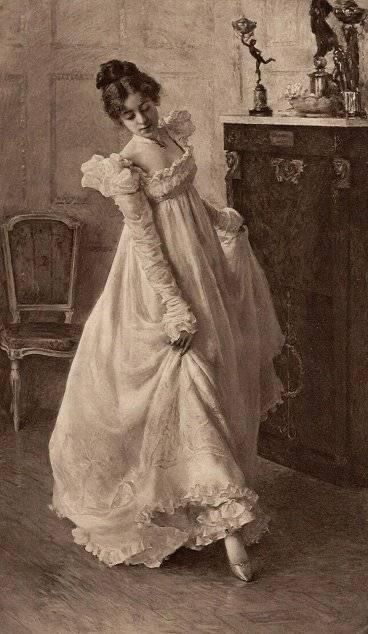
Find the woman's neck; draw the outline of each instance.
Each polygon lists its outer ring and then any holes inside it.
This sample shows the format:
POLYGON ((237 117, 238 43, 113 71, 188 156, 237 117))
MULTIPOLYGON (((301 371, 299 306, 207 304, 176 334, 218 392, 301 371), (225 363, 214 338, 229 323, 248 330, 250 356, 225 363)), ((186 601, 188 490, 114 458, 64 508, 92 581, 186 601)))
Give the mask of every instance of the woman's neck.
POLYGON ((160 133, 160 129, 158 128, 156 132, 149 137, 147 137, 140 135, 135 135, 137 139, 142 141, 156 144, 161 147, 163 148, 167 148, 167 142, 161 137, 164 136, 160 133))

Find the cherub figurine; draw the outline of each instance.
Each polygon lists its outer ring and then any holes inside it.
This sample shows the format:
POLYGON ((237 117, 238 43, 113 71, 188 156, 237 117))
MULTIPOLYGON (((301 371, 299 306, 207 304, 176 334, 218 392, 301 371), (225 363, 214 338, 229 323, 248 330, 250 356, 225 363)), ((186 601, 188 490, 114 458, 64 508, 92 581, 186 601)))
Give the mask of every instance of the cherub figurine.
POLYGON ((275 58, 264 59, 261 50, 255 46, 257 41, 254 37, 254 32, 257 25, 257 22, 248 19, 244 17, 232 22, 233 29, 244 45, 248 47, 250 53, 256 61, 256 73, 258 77, 257 84, 258 86, 261 82, 261 69, 260 71, 261 64, 268 64, 273 61, 276 61, 275 58))
POLYGON ((261 64, 268 64, 273 61, 276 61, 275 58, 269 57, 268 59, 264 59, 260 50, 255 46, 256 42, 255 38, 250 39, 249 43, 242 39, 243 44, 249 48, 250 53, 256 60, 256 73, 258 77, 257 84, 261 84, 261 72, 260 68, 261 64))

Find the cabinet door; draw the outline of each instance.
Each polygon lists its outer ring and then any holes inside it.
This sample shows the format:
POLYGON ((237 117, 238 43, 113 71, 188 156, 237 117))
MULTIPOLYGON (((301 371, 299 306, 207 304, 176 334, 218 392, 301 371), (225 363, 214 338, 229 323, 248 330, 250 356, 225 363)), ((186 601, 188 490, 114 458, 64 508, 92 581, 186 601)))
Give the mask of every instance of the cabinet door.
POLYGON ((234 203, 243 213, 249 228, 250 240, 256 254, 267 275, 282 328, 287 335, 288 344, 277 365, 288 390, 295 393, 261 427, 260 452, 271 459, 334 481, 344 474, 348 465, 346 453, 347 425, 346 371, 347 337, 348 213, 347 190, 335 188, 335 177, 332 158, 316 156, 284 156, 242 153, 240 179, 234 181, 234 203))

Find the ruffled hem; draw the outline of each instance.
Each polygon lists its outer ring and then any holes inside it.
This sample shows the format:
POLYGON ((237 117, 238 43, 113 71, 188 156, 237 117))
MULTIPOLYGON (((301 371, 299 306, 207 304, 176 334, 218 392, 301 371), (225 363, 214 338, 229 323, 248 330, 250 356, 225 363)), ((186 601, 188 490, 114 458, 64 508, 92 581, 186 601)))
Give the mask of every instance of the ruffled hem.
MULTIPOLYGON (((240 531, 246 546, 258 543, 264 534, 268 532, 270 519, 258 506, 258 495, 251 489, 230 484, 221 491, 196 485, 193 489, 176 499, 159 500, 152 506, 143 507, 135 518, 134 531, 139 534, 139 538, 118 548, 99 544, 83 529, 77 526, 72 532, 75 543, 84 546, 86 551, 93 554, 102 562, 111 567, 119 564, 132 565, 142 564, 149 568, 157 568, 172 554, 181 547, 199 550, 212 543, 219 540, 236 531, 240 531), (191 521, 187 527, 178 529, 174 525, 174 516, 188 512, 191 521)), ((279 380, 279 389, 275 389, 275 395, 263 406, 260 421, 264 420, 285 402, 282 384, 279 380)), ((53 504, 48 507, 60 517, 71 517, 71 512, 64 512, 53 504)))
MULTIPOLYGON (((186 546, 195 550, 200 550, 211 543, 225 538, 229 535, 240 530, 246 545, 258 543, 263 535, 268 531, 268 526, 270 518, 258 508, 256 514, 243 506, 243 501, 232 500, 220 506, 219 509, 211 509, 206 513, 203 514, 203 527, 199 534, 198 533, 192 541, 189 540, 186 546)), ((199 515, 196 521, 202 521, 199 515)))
MULTIPOLYGON (((211 543, 219 540, 240 529, 244 540, 247 545, 258 542, 264 533, 268 531, 269 518, 257 507, 258 495, 248 488, 241 488, 230 485, 221 492, 203 490, 198 486, 179 500, 168 500, 159 502, 151 508, 147 507, 140 512, 135 527, 139 537, 130 543, 116 547, 98 544, 86 530, 76 527, 72 532, 75 543, 82 546, 101 561, 110 567, 120 564, 132 565, 143 564, 150 568, 158 567, 174 552, 183 546, 195 550, 200 550, 211 543), (183 526, 176 527, 174 514, 178 523, 185 521, 183 526)), ((59 517, 63 516, 60 510, 50 505, 59 517)))
POLYGON ((94 555, 102 562, 111 567, 121 564, 130 565, 144 564, 147 568, 156 568, 161 566, 163 560, 168 558, 170 554, 174 552, 183 545, 183 539, 181 530, 173 529, 171 536, 161 543, 156 540, 137 540, 132 544, 119 548, 115 548, 96 544, 85 530, 78 527, 72 530, 73 539, 75 543, 84 547, 86 551, 94 555), (133 560, 143 554, 145 553, 144 561, 135 561, 133 560))
POLYGON ((240 487, 229 484, 227 488, 220 492, 214 489, 204 488, 199 485, 197 485, 186 494, 181 496, 180 499, 175 500, 171 499, 157 501, 153 507, 145 506, 139 513, 136 518, 136 523, 141 527, 151 524, 156 514, 174 515, 178 509, 184 509, 192 505, 199 506, 203 508, 210 507, 215 509, 230 501, 241 499, 249 512, 258 503, 258 495, 252 490, 246 487, 240 487))

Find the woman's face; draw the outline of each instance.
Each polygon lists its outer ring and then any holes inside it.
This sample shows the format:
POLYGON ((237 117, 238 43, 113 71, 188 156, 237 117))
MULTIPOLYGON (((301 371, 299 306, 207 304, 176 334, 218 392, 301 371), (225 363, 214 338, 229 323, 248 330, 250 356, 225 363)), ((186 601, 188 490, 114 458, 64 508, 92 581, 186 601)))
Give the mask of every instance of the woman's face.
POLYGON ((148 98, 137 92, 129 95, 124 103, 124 108, 120 115, 120 120, 132 134, 147 138, 151 138, 157 136, 159 116, 156 105, 148 98))

